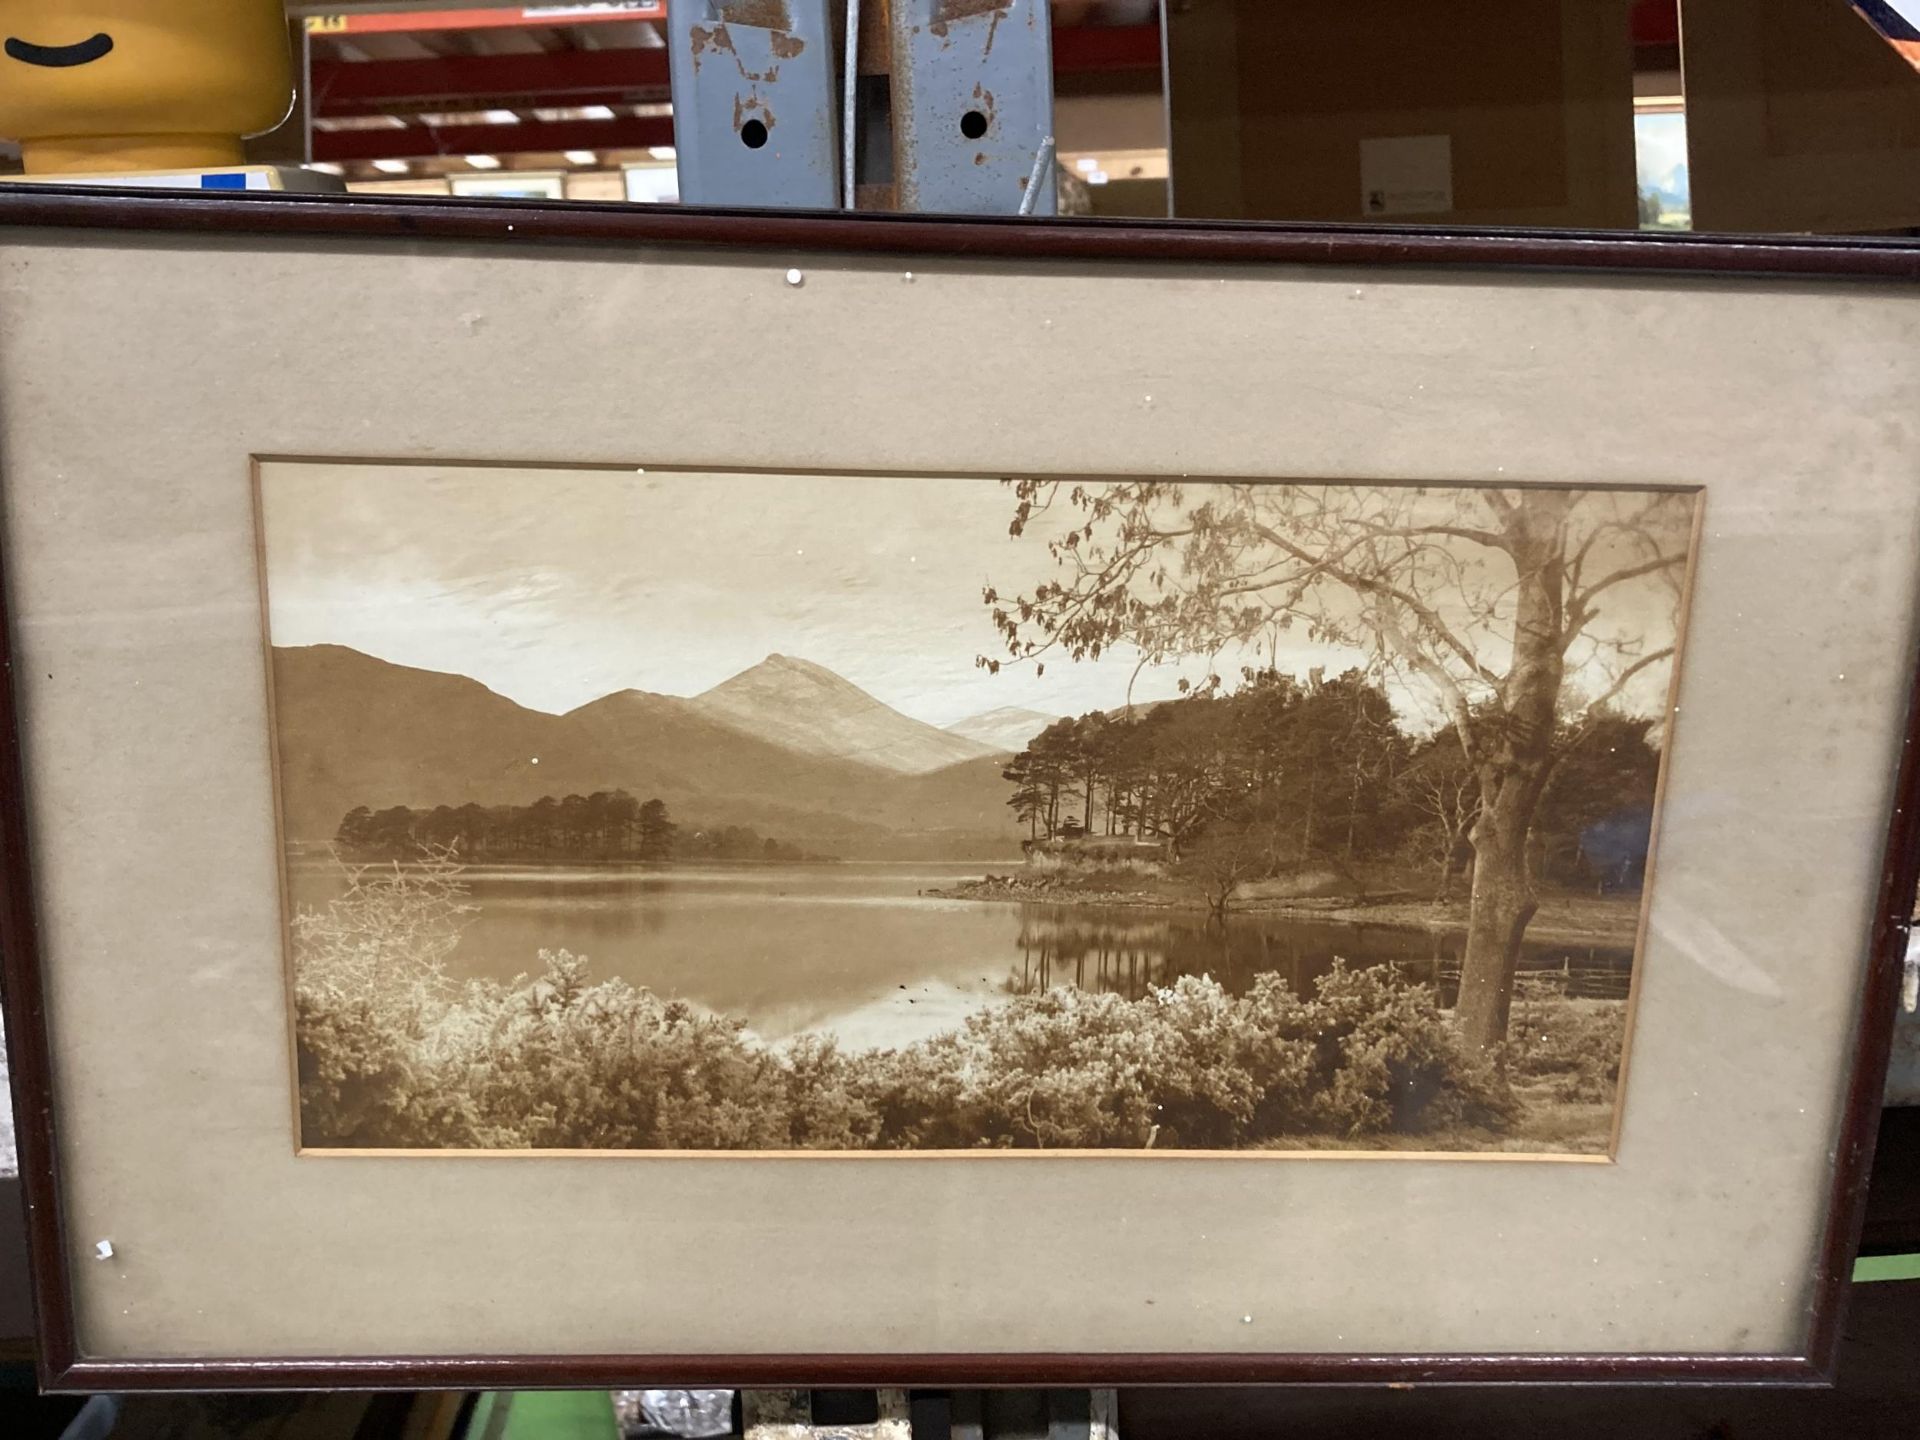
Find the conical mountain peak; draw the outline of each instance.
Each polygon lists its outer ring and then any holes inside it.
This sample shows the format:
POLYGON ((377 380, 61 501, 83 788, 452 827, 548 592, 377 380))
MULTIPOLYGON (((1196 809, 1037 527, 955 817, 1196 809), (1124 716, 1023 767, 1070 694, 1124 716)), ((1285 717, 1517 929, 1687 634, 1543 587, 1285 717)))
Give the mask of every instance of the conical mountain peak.
POLYGON ((855 761, 905 773, 923 773, 995 752, 991 747, 941 730, 896 711, 834 671, 815 662, 777 652, 693 699, 693 706, 741 730, 801 752, 855 761))

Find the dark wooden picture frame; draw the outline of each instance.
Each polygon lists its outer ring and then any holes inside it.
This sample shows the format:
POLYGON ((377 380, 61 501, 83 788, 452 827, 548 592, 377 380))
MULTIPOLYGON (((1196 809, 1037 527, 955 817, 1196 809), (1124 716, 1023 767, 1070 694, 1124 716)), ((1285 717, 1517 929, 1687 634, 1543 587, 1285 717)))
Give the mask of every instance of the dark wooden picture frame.
MULTIPOLYGON (((301 1388, 545 1388, 623 1384, 962 1384, 1670 1382, 1817 1385, 1832 1380, 1853 1254, 1858 1241, 1920 852, 1920 718, 1911 683, 1892 828, 1885 843, 1870 962, 1813 1288, 1804 1355, 1593 1354, 1589 1355, 1076 1354, 443 1356, 412 1358, 218 1359, 95 1359, 81 1352, 67 1255, 51 1052, 34 904, 19 719, 12 682, 11 629, 0 607, 0 657, 9 673, 0 700, 0 947, 21 1167, 28 1210, 43 1386, 58 1391, 301 1388)), ((1603 272, 1677 276, 1737 276, 1755 283, 1920 282, 1920 242, 1753 237, 1077 221, 1049 222, 701 211, 607 204, 275 195, 231 198, 19 185, 0 188, 0 227, 244 238, 494 244, 531 249, 572 245, 722 247, 760 251, 998 258, 1603 272)))

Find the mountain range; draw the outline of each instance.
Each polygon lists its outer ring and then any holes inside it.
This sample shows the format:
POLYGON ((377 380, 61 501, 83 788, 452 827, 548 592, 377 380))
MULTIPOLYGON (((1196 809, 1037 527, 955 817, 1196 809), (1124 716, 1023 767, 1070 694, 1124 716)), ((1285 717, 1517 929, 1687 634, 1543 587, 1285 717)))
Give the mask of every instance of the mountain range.
POLYGON ((1020 752, 1039 734, 1061 717, 1018 707, 1002 707, 944 727, 947 733, 980 743, 995 752, 1008 754, 1020 752))
POLYGON ((343 646, 275 647, 273 675, 283 828, 289 841, 324 842, 353 807, 524 804, 542 797, 618 789, 665 801, 676 817, 706 825, 744 825, 811 850, 854 858, 993 858, 1017 853, 1019 837, 1000 772, 1011 747, 911 719, 821 666, 777 654, 696 698, 621 690, 561 715, 528 709, 464 676, 394 664, 343 646))

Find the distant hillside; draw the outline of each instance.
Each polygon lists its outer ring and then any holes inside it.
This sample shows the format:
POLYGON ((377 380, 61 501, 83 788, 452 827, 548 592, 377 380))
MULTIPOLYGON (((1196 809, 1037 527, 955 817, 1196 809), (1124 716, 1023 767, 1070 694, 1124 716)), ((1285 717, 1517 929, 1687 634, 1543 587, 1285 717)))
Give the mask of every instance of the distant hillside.
POLYGON ((290 839, 329 838, 342 815, 355 805, 522 802, 596 783, 585 772, 571 772, 554 716, 528 710, 466 677, 395 666, 346 647, 325 645, 274 651, 274 702, 284 825, 290 839))
POLYGON ((274 650, 275 711, 280 758, 283 822, 289 840, 329 840, 343 815, 355 806, 524 805, 543 797, 625 788, 640 798, 661 797, 676 814, 710 825, 747 825, 815 851, 853 858, 992 858, 1016 852, 1018 837, 994 755, 915 775, 807 751, 763 737, 694 700, 624 690, 560 716, 527 709, 465 677, 395 665, 345 647, 325 645, 274 650))
POLYGON ((995 751, 1010 754, 1021 752, 1042 731, 1060 717, 1018 707, 1001 707, 944 727, 947 732, 986 746, 995 751))
POLYGON ((1690 180, 1689 167, 1683 163, 1672 168, 1664 179, 1657 181, 1649 187, 1669 209, 1684 211, 1690 207, 1690 180))
POLYGON ((807 661, 776 654, 692 700, 697 709, 753 734, 802 753, 849 760, 902 773, 919 774, 993 753, 995 748, 942 730, 899 713, 828 669, 807 661))

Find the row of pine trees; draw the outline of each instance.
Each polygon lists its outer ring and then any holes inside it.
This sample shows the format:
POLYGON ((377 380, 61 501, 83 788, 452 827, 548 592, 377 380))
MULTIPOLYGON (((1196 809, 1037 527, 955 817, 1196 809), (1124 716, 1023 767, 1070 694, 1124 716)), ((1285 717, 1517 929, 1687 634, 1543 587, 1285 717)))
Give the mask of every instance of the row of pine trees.
MULTIPOLYGON (((1478 781, 1451 726, 1420 734, 1409 730, 1378 683, 1357 669, 1332 678, 1250 670, 1232 693, 1214 689, 1126 712, 1098 712, 1054 722, 1007 765, 1008 802, 1033 841, 1124 836, 1158 843, 1177 861, 1205 837, 1258 825, 1266 852, 1293 862, 1397 859, 1432 867, 1443 888, 1471 862, 1470 836, 1479 806, 1478 781)), ((1604 712, 1570 737, 1533 823, 1531 842, 1538 877, 1569 884, 1631 887, 1645 853, 1659 760, 1650 722, 1604 712)))
POLYGON ((527 806, 443 805, 429 809, 356 807, 342 819, 333 843, 348 857, 412 859, 424 852, 450 851, 466 862, 661 862, 706 859, 770 861, 796 861, 816 858, 797 846, 761 834, 748 826, 680 826, 659 797, 642 801, 624 789, 561 797, 545 796, 527 806))

